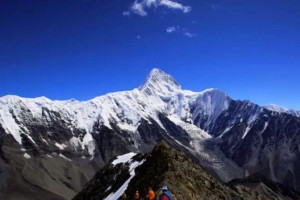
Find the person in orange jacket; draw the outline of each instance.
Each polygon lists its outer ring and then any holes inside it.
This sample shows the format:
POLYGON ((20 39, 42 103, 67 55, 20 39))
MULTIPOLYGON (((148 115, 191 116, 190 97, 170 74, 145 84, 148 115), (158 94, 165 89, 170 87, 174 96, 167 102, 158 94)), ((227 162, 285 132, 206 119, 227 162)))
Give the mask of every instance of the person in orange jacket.
POLYGON ((150 200, 154 200, 155 198, 155 194, 150 186, 148 189, 147 199, 150 200))

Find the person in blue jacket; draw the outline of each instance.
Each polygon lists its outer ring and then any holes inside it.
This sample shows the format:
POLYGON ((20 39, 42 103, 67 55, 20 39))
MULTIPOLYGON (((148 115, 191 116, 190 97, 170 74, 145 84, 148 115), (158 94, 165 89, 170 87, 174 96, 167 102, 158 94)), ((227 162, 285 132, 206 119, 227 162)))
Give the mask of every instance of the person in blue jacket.
POLYGON ((164 185, 162 188, 162 193, 159 197, 159 200, 172 200, 171 194, 168 192, 168 190, 167 186, 164 185))

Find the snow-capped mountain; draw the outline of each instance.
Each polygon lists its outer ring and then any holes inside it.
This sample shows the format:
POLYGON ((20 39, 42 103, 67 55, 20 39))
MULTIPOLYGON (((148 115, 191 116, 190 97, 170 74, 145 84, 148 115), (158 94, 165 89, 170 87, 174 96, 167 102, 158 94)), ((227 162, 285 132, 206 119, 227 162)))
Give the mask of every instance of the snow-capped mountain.
POLYGON ((139 87, 130 91, 112 93, 82 102, 74 100, 62 101, 54 101, 43 97, 31 99, 14 96, 5 96, 0 98, 0 166, 5 173, 0 174, 0 180, 4 180, 0 186, 6 189, 0 195, 12 195, 29 188, 28 195, 33 194, 37 186, 42 190, 41 194, 47 192, 68 199, 77 193, 99 168, 103 167, 112 157, 129 152, 149 153, 158 141, 163 140, 183 150, 215 176, 225 181, 251 174, 260 172, 268 175, 272 180, 287 184, 292 187, 299 189, 300 175, 296 170, 299 163, 300 119, 294 115, 269 110, 247 101, 239 101, 231 99, 228 95, 217 89, 210 89, 200 92, 194 92, 187 90, 183 90, 173 77, 158 69, 153 69, 143 84, 139 87), (13 176, 21 177, 13 187, 4 187, 14 181, 13 176))

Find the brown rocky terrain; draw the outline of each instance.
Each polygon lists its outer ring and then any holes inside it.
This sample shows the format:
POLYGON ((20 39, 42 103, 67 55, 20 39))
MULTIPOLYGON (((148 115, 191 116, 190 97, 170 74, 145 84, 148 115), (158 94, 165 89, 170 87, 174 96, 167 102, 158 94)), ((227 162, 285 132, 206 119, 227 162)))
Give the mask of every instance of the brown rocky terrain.
MULTIPOLYGON (((166 142, 160 142, 149 155, 143 155, 139 154, 132 159, 139 162, 144 160, 143 164, 136 168, 135 175, 131 180, 125 192, 130 197, 136 190, 140 191, 140 194, 145 197, 147 193, 147 189, 150 185, 158 196, 160 189, 164 184, 168 186, 174 200, 218 200, 259 199, 263 200, 266 199, 282 200, 289 199, 300 199, 299 194, 290 190, 286 190, 279 185, 272 182, 266 179, 254 179, 251 184, 249 179, 232 181, 229 185, 220 182, 214 178, 200 166, 196 164, 182 152, 171 147, 166 142)), ((74 200, 81 199, 103 199, 110 194, 115 192, 129 177, 128 167, 131 163, 120 164, 115 166, 111 164, 107 165, 103 170, 99 171, 96 175, 84 188, 79 194, 74 197, 74 200)))

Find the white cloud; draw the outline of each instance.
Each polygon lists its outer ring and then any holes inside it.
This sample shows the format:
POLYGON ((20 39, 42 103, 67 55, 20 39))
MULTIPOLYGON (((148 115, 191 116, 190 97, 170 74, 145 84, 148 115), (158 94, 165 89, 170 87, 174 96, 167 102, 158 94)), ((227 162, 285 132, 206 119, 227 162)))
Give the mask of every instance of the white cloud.
MULTIPOLYGON (((171 9, 179 10, 183 12, 183 13, 187 13, 191 11, 191 7, 190 6, 186 6, 173 0, 135 0, 133 4, 130 6, 130 12, 134 13, 141 16, 147 16, 148 14, 146 10, 148 8, 154 7, 158 7, 160 6, 165 7, 171 9)), ((126 11, 122 13, 124 16, 128 16, 129 12, 129 11, 126 11), (126 13, 125 15, 123 14, 126 13)))
POLYGON ((145 4, 147 7, 151 7, 153 4, 153 6, 157 6, 157 0, 145 0, 145 4))
POLYGON ((170 26, 166 28, 166 32, 169 33, 175 33, 175 32, 183 35, 187 37, 192 38, 196 36, 196 34, 194 33, 189 32, 188 29, 184 28, 182 28, 179 26, 170 26))
POLYGON ((135 1, 132 5, 130 9, 132 12, 138 15, 143 16, 147 16, 147 13, 144 8, 145 6, 143 2, 139 2, 136 0, 135 1))
POLYGON ((163 5, 169 8, 173 9, 177 9, 183 11, 185 13, 187 13, 191 11, 191 7, 189 6, 185 6, 177 2, 169 0, 160 0, 160 5, 163 5))
POLYGON ((167 33, 171 33, 176 31, 176 27, 172 26, 171 27, 167 27, 166 30, 167 33))
POLYGON ((196 34, 192 33, 191 33, 187 31, 188 32, 184 32, 183 34, 188 37, 190 38, 195 37, 196 34))

